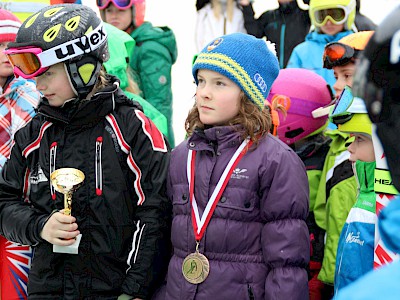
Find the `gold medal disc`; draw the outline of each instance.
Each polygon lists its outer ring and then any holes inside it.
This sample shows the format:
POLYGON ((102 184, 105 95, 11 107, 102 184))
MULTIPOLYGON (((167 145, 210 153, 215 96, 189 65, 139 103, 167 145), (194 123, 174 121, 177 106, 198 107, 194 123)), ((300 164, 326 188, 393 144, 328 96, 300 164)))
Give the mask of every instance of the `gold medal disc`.
POLYGON ((196 252, 188 255, 184 260, 182 266, 182 272, 185 279, 189 282, 193 284, 198 284, 203 282, 207 277, 209 273, 210 268, 208 259, 202 254, 198 252, 196 252))

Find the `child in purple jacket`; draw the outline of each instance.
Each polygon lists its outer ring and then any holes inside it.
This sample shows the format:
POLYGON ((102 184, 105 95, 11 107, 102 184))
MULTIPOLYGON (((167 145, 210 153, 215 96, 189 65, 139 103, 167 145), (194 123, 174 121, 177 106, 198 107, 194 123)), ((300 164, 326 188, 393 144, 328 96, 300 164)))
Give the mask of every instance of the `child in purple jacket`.
POLYGON ((307 273, 306 269, 309 259, 309 236, 305 220, 308 213, 309 188, 304 165, 297 155, 287 146, 269 133, 271 122, 269 111, 264 108, 264 102, 279 71, 278 61, 272 45, 268 42, 243 33, 235 33, 217 38, 210 42, 195 59, 192 72, 197 86, 195 104, 189 113, 185 123, 188 139, 174 149, 169 171, 167 193, 173 205, 172 241, 174 253, 169 265, 165 295, 165 299, 308 299, 307 273))

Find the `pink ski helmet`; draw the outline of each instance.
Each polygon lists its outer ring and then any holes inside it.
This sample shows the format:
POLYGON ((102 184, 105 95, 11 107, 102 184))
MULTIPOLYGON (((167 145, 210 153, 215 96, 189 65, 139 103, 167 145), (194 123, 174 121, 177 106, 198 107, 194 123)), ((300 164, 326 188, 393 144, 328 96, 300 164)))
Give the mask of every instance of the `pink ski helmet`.
POLYGON ((282 69, 271 87, 271 91, 267 99, 271 104, 277 101, 284 101, 290 99, 290 103, 286 117, 279 111, 280 124, 277 131, 280 140, 289 145, 308 136, 313 135, 327 123, 328 114, 314 119, 311 112, 316 109, 327 105, 332 101, 333 97, 330 89, 323 77, 309 70, 297 68, 289 68, 287 69, 282 69))

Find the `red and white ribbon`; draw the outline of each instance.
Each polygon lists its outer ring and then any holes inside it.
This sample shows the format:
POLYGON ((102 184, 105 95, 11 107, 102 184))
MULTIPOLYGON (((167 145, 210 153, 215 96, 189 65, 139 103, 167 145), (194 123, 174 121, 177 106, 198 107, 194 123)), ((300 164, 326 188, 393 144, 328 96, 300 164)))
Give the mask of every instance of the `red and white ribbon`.
POLYGON ((189 198, 192 209, 192 223, 196 240, 200 241, 204 234, 206 228, 209 222, 218 202, 222 195, 229 181, 231 174, 240 160, 245 154, 253 142, 247 138, 242 143, 236 151, 228 163, 209 200, 200 219, 198 207, 194 194, 195 162, 196 150, 189 150, 187 161, 187 175, 189 187, 189 198))

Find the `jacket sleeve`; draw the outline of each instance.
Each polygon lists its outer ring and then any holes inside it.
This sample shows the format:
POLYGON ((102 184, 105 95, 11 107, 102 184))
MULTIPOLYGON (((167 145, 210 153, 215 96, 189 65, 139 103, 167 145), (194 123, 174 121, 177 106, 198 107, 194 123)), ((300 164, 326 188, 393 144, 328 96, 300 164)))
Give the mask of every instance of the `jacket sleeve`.
POLYGON ((129 267, 125 281, 122 287, 124 293, 138 298, 147 299, 165 277, 170 255, 170 233, 172 206, 166 196, 166 179, 170 153, 168 145, 162 135, 152 122, 141 111, 136 111, 139 121, 129 116, 126 124, 135 124, 129 126, 130 130, 127 134, 131 150, 128 156, 128 163, 135 176, 133 184, 137 198, 137 207, 135 213, 136 230, 133 239, 131 254, 128 261, 129 267))
POLYGON ((144 96, 143 98, 149 102, 168 118, 168 122, 171 122, 172 110, 171 72, 174 61, 168 49, 162 45, 155 41, 147 41, 140 47, 146 47, 142 49, 142 55, 139 62, 138 60, 139 68, 139 73, 141 85, 140 86, 144 96))
POLYGON ((211 41, 207 40, 206 30, 210 30, 209 29, 208 27, 207 29, 204 23, 208 16, 207 15, 207 7, 203 7, 202 9, 198 10, 196 15, 195 30, 194 35, 195 47, 196 53, 199 52, 205 47, 206 43, 207 43, 211 41))
POLYGON ((246 6, 242 6, 242 10, 244 19, 244 25, 247 32, 249 34, 253 35, 258 38, 262 38, 264 36, 263 27, 261 23, 260 25, 260 19, 255 19, 254 15, 255 13, 252 5, 250 2, 250 4, 246 6))
POLYGON ((265 299, 308 299, 308 277, 306 269, 308 264, 310 255, 309 244, 309 235, 306 222, 308 212, 309 192, 308 182, 304 164, 292 150, 284 150, 270 155, 261 179, 262 183, 262 212, 266 222, 262 231, 263 256, 269 270, 265 285, 265 299))
MULTIPOLYGON (((356 199, 357 183, 355 177, 351 175, 351 177, 341 181, 331 188, 326 205, 326 237, 323 262, 321 270, 319 274, 318 279, 325 283, 333 285, 334 283, 334 279, 337 249, 340 235, 348 214, 356 199)), ((348 160, 347 164, 351 164, 348 160)))
POLYGON ((24 189, 26 176, 29 172, 26 159, 22 154, 21 141, 26 140, 27 126, 23 130, 19 130, 15 135, 15 143, 12 149, 11 156, 4 166, 0 176, 0 234, 4 236, 7 240, 15 242, 24 245, 34 245, 44 240, 40 238, 40 233, 45 221, 49 214, 45 212, 41 212, 31 206, 25 200, 24 189))
MULTIPOLYGON (((137 44, 136 48, 143 47, 140 51, 142 53, 138 59, 138 69, 133 69, 139 77, 140 87, 143 93, 143 98, 155 107, 167 118, 168 130, 168 140, 173 147, 174 145, 174 139, 172 123, 172 100, 173 102, 171 74, 172 67, 175 62, 176 56, 166 47, 155 41, 146 41, 140 46, 137 44)), ((171 35, 170 39, 174 39, 175 50, 175 54, 177 53, 175 41, 175 36, 171 35)))

